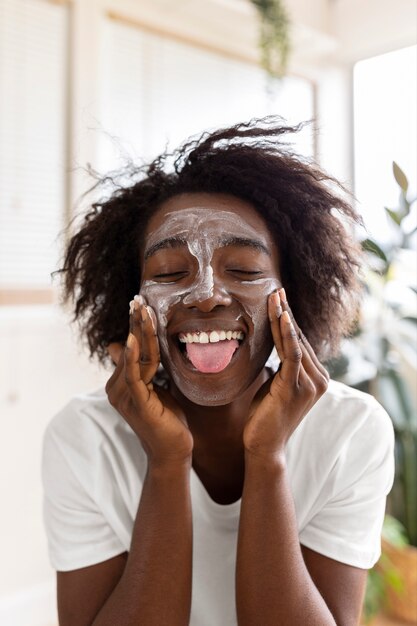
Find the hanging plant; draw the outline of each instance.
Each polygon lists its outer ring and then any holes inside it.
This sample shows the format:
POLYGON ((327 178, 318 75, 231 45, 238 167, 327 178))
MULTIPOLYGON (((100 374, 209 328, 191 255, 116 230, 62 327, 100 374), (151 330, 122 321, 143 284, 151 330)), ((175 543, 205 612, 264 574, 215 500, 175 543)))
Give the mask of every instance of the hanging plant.
POLYGON ((289 27, 290 23, 286 8, 284 4, 283 0, 250 0, 257 10, 260 16, 260 24, 259 45, 261 52, 261 64, 270 76, 283 77, 286 71, 290 49, 289 27))

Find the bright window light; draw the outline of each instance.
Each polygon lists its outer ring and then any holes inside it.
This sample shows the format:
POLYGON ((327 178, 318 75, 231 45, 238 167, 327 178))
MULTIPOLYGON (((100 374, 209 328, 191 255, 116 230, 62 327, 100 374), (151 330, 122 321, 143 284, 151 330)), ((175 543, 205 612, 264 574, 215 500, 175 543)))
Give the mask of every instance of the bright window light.
POLYGON ((416 155, 416 131, 417 111, 416 106, 417 46, 413 46, 362 61, 357 63, 354 70, 354 91, 355 193, 366 224, 372 237, 382 242, 389 236, 389 228, 383 207, 396 207, 398 202, 398 187, 392 175, 392 161, 396 161, 407 176, 410 184, 410 197, 414 197, 416 193, 417 162, 416 155))

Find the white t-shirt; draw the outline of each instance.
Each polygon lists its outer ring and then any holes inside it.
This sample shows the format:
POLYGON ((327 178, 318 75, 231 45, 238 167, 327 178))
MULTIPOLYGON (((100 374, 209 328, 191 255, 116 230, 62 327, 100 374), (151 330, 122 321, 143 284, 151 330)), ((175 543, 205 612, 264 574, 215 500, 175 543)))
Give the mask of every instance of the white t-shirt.
MULTIPOLYGON (((394 437, 392 423, 388 415, 374 398, 332 380, 328 389, 291 436, 286 451, 288 474, 295 506, 300 543, 333 559, 361 568, 371 568, 380 557, 380 538, 387 495, 391 488, 394 474, 394 437)), ((66 571, 92 565, 106 560, 130 549, 131 537, 148 461, 139 440, 127 423, 109 403, 103 389, 75 398, 52 419, 44 435, 42 474, 44 489, 44 521, 48 538, 50 561, 55 570, 66 571)), ((236 625, 235 596, 235 569, 240 500, 224 506, 213 501, 193 469, 191 473, 191 493, 193 517, 193 574, 191 626, 236 625)))

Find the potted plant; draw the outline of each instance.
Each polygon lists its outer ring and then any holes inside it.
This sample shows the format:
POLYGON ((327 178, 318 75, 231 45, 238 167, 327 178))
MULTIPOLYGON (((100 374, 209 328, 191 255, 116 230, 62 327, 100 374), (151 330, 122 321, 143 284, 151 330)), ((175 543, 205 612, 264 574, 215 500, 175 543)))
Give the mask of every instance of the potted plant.
POLYGON ((289 18, 283 0, 250 0, 259 13, 260 23, 259 45, 261 52, 261 62, 262 66, 270 76, 282 78, 286 71, 290 49, 289 24, 289 18))
MULTIPOLYGON (((387 593, 389 589, 394 590, 399 594, 403 593, 404 586, 400 572, 388 554, 384 549, 376 566, 368 574, 366 590, 362 615, 362 624, 368 626, 372 626, 376 616, 383 608, 387 611, 387 593)), ((396 548, 401 549, 408 545, 408 542, 403 525, 392 516, 386 515, 384 521, 382 532, 382 542, 384 547, 387 544, 396 548)))
POLYGON ((341 359, 330 364, 331 374, 339 368, 339 379, 350 384, 349 369, 353 360, 371 365, 371 372, 366 381, 355 381, 354 385, 373 394, 386 409, 392 419, 395 433, 395 456, 396 468, 394 484, 387 503, 387 516, 382 539, 382 557, 376 568, 369 573, 364 613, 368 621, 378 609, 378 602, 394 617, 417 624, 417 413, 411 392, 417 372, 417 341, 415 252, 412 248, 412 240, 417 230, 416 226, 410 224, 412 204, 417 200, 408 198, 408 180, 399 166, 393 162, 393 173, 399 188, 399 203, 396 209, 384 208, 393 234, 388 242, 380 243, 368 238, 361 243, 370 260, 364 283, 366 294, 356 334, 347 342, 341 359), (408 382, 400 368, 407 362, 406 371, 411 372, 408 382), (344 359, 345 368, 340 369, 344 359))

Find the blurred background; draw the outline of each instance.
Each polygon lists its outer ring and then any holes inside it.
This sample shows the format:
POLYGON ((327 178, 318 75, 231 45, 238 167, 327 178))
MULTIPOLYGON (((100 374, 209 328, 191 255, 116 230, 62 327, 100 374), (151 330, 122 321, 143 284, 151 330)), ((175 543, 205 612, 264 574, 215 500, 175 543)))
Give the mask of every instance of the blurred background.
POLYGON ((42 490, 40 480, 41 440, 47 423, 72 395, 103 385, 110 374, 88 359, 66 312, 59 307, 59 292, 50 275, 58 266, 64 240, 59 234, 77 210, 83 210, 81 196, 92 184, 85 170, 87 163, 101 173, 122 166, 124 158, 148 159, 200 131, 274 113, 293 123, 314 119, 314 123, 301 132, 296 147, 300 153, 315 160, 354 192, 367 229, 358 234, 370 259, 364 282, 364 306, 355 336, 345 342, 340 359, 328 364, 333 376, 376 395, 389 411, 396 430, 397 476, 387 511, 383 557, 369 578, 364 619, 378 624, 417 623, 416 593, 417 581, 417 501, 416 408, 417 404, 416 247, 416 149, 417 3, 413 0, 137 0, 0 0, 0 411, 2 430, 0 441, 0 477, 2 513, 0 519, 0 623, 5 626, 56 626, 55 574, 49 564, 42 520, 42 490), (408 559, 402 574, 397 560, 408 559))

